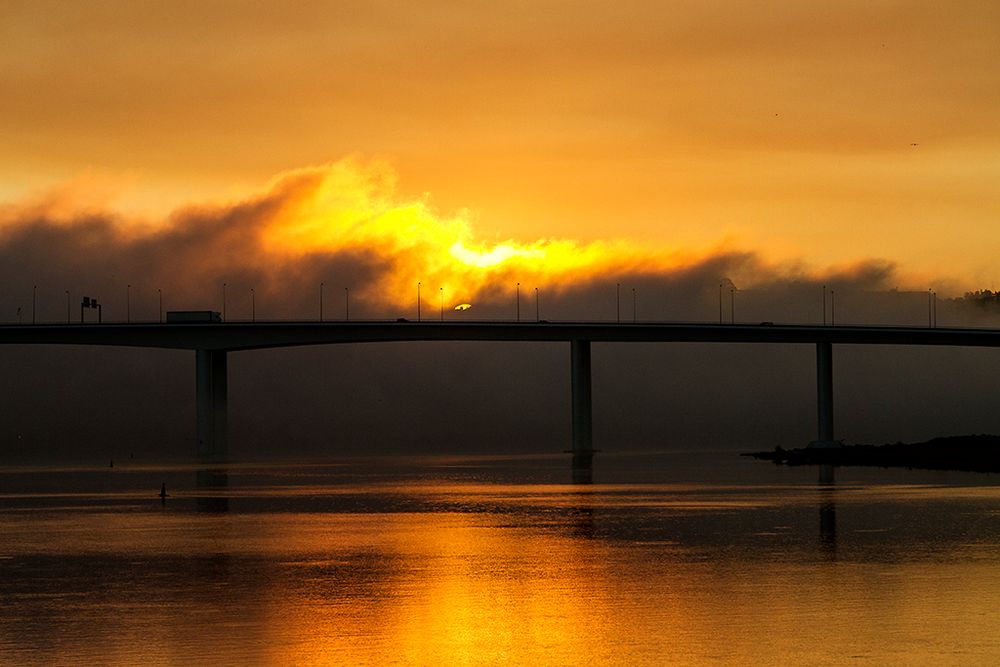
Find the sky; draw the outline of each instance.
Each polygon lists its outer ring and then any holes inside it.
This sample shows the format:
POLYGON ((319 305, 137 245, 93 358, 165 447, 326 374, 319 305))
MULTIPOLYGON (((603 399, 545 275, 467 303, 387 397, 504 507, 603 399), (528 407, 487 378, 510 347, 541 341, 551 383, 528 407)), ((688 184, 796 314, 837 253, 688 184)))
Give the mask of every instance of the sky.
POLYGON ((668 261, 733 251, 757 253, 763 261, 818 275, 868 260, 892 262, 906 286, 956 292, 994 285, 1000 169, 1000 8, 994 2, 629 2, 613 3, 547 2, 303 2, 299 3, 15 2, 0 7, 0 136, 0 198, 8 207, 57 200, 64 219, 98 208, 133 226, 167 226, 174 211, 196 205, 233 204, 265 196, 274 181, 301 170, 355 163, 361 171, 379 170, 397 204, 421 202, 435 218, 467 223, 468 243, 488 252, 496 244, 627 242, 660 254, 668 261))
MULTIPOLYGON (((743 321, 926 324, 930 291, 939 295, 941 324, 997 326, 998 314, 954 299, 967 291, 1000 287, 1000 6, 993 2, 317 2, 9 2, 0 9, 0 323, 75 321, 81 296, 100 298, 106 321, 157 321, 163 309, 214 309, 236 319, 377 318, 416 317, 418 288, 422 314, 448 319, 717 320, 721 313, 743 321)), ((568 439, 568 352, 551 346, 471 345, 241 352, 230 363, 234 440, 257 448, 321 452, 333 438, 363 448, 367 438, 407 452, 416 442, 488 449, 549 448, 568 439)), ((595 438, 609 445, 651 447, 717 443, 795 446, 815 437, 811 351, 791 347, 745 353, 708 346, 622 349, 595 346, 595 438)), ((155 449, 193 438, 191 361, 182 353, 26 348, 1 356, 6 404, 16 406, 0 429, 2 450, 28 456, 43 446, 73 451, 80 438, 103 457, 109 447, 155 449)), ((870 442, 1000 430, 990 399, 997 360, 991 351, 846 351, 836 358, 844 438, 870 442)))

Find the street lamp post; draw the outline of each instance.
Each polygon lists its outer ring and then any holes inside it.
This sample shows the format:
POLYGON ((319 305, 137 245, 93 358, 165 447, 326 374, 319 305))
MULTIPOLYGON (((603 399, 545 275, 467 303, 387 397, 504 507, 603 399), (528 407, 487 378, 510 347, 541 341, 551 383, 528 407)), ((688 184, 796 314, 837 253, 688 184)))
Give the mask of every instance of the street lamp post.
POLYGON ((36 301, 37 285, 33 286, 32 307, 32 325, 36 325, 36 301))
POLYGON ((224 282, 222 286, 222 320, 225 321, 226 319, 226 288, 227 284, 224 282))
POLYGON ((443 304, 444 306, 443 295, 443 287, 440 287, 440 318, 443 323, 444 319, 444 309, 443 304))
POLYGON ((637 293, 635 288, 633 286, 632 290, 633 304, 633 324, 635 324, 637 320, 637 293))
POLYGON ((345 286, 345 321, 349 321, 349 288, 345 286))
POLYGON ((730 292, 731 298, 731 324, 735 324, 735 289, 731 288, 730 292))
POLYGON ((319 321, 322 322, 323 320, 323 295, 324 283, 321 281, 319 291, 319 321))
POLYGON ((723 283, 720 282, 719 287, 718 299, 719 313, 719 325, 723 324, 723 283))
POLYGON ((130 323, 130 295, 131 285, 127 283, 126 307, 126 319, 127 323, 130 323))
POLYGON ((417 286, 417 308, 418 322, 422 321, 421 320, 421 298, 420 293, 421 287, 421 283, 422 282, 418 281, 417 286))
POLYGON ((831 326, 835 326, 835 291, 831 290, 830 294, 831 298, 831 326))
POLYGON ((616 283, 616 323, 620 323, 620 283, 616 283))
POLYGON ((539 289, 535 286, 536 318, 536 322, 540 322, 539 299, 539 289))
POLYGON ((822 287, 822 295, 823 317, 823 325, 825 326, 827 322, 826 313, 826 287, 824 284, 822 287))
POLYGON ((519 305, 520 285, 519 281, 516 284, 516 321, 519 322, 520 318, 519 311, 520 313, 519 305))
POLYGON ((255 323, 255 292, 254 288, 250 288, 251 302, 251 321, 255 323))

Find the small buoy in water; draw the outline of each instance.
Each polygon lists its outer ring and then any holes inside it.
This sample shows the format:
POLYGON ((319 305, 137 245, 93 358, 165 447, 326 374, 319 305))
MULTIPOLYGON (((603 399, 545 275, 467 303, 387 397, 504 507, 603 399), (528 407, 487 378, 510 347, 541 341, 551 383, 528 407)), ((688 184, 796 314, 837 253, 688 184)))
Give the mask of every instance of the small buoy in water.
POLYGON ((159 491, 159 496, 161 499, 165 499, 168 495, 166 491, 165 483, 166 482, 162 483, 160 493, 159 491))

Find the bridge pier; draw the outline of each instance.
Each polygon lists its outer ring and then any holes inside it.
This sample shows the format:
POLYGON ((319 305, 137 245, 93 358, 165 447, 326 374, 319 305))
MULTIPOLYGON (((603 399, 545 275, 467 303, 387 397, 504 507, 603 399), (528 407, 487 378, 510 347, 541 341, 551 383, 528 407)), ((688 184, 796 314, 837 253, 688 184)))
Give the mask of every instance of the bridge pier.
POLYGON ((833 421, 833 383, 832 360, 832 344, 828 342, 817 342, 816 346, 817 354, 817 400, 818 434, 817 439, 813 444, 819 446, 831 446, 835 444, 833 421))
POLYGON ((228 456, 227 435, 227 389, 228 379, 227 352, 222 350, 196 349, 196 400, 197 422, 197 455, 200 463, 214 463, 225 462, 228 456))
POLYGON ((592 436, 591 349, 589 340, 571 339, 571 393, 572 415, 572 461, 573 481, 578 482, 590 482, 593 456, 592 436))
MULTIPOLYGON (((817 342, 817 406, 818 428, 817 439, 809 444, 809 447, 828 448, 837 447, 841 444, 834 439, 833 412, 833 383, 832 360, 832 344, 828 342, 817 342)), ((822 485, 834 484, 835 474, 833 465, 822 463, 819 467, 818 482, 822 485)))

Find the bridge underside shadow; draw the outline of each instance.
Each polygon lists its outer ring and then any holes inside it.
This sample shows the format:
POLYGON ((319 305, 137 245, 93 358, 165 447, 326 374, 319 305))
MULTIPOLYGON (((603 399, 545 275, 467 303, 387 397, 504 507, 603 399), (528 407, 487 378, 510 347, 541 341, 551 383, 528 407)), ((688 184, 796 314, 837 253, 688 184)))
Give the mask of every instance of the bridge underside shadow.
MULTIPOLYGON (((198 349, 196 355, 197 457, 200 463, 222 463, 228 460, 228 363, 226 350, 198 349)), ((571 346, 572 444, 572 461, 573 481, 590 482, 594 450, 593 445, 591 358, 591 343, 585 340, 572 340, 571 346)))
MULTIPOLYGON (((196 356, 197 450, 198 461, 204 463, 225 463, 228 458, 228 363, 226 350, 197 349, 196 356)), ((572 446, 567 452, 572 455, 571 467, 574 482, 591 482, 594 453, 599 452, 593 446, 591 340, 572 339, 570 343, 572 446)), ((816 343, 817 364, 817 405, 818 427, 817 439, 810 443, 810 447, 832 447, 840 445, 834 438, 833 417, 833 377, 832 345, 828 342, 816 343)), ((832 470, 823 470, 820 481, 832 481, 832 470)))

